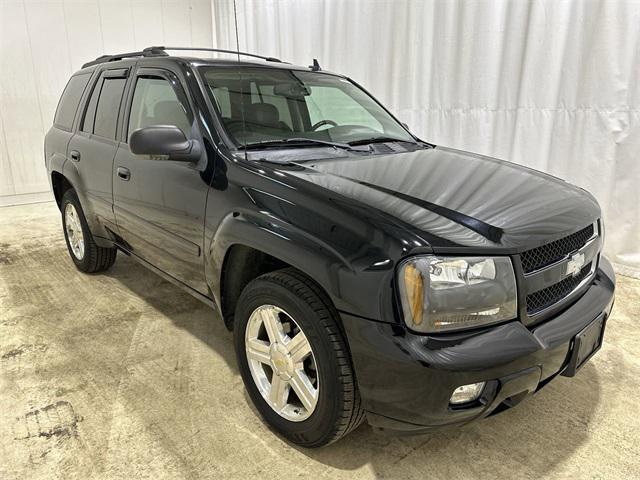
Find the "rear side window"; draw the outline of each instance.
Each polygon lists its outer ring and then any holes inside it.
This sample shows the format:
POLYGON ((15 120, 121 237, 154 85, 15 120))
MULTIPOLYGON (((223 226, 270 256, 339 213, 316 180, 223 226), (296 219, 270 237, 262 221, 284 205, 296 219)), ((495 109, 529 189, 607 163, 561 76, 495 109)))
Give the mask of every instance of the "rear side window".
POLYGON ((94 134, 111 139, 115 139, 116 127, 120 104, 126 80, 123 78, 105 78, 102 87, 95 114, 94 129, 94 134))
POLYGON ((98 100, 101 90, 103 82, 103 78, 100 78, 92 91, 91 95, 81 127, 80 126, 81 131, 89 133, 93 133, 95 116, 96 108, 98 100))
POLYGON ((68 130, 72 129, 74 118, 80 99, 92 74, 89 73, 72 76, 67 84, 59 102, 54 119, 54 125, 68 130))
POLYGON ((95 134, 108 139, 115 139, 118 115, 126 78, 103 76, 106 74, 102 74, 98 80, 94 88, 88 103, 85 115, 80 129, 85 132, 95 134))

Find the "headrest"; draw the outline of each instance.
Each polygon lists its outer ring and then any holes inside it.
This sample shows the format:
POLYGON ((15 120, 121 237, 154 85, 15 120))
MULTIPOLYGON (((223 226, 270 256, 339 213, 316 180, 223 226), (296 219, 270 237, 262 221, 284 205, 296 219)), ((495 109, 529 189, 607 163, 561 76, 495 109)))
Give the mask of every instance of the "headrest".
POLYGON ((246 121, 254 124, 271 127, 279 127, 279 112, 275 106, 267 103, 253 103, 247 108, 246 115, 246 121))

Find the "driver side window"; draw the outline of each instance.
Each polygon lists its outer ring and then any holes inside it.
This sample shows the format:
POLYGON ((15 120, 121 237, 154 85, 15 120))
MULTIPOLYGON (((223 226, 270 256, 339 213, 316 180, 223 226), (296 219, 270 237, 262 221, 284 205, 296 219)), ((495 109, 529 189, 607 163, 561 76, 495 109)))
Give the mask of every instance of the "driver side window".
POLYGON ((153 125, 173 125, 181 129, 187 138, 191 138, 191 122, 188 107, 180 101, 171 83, 167 79, 157 76, 141 76, 137 78, 130 114, 127 139, 134 130, 153 125))

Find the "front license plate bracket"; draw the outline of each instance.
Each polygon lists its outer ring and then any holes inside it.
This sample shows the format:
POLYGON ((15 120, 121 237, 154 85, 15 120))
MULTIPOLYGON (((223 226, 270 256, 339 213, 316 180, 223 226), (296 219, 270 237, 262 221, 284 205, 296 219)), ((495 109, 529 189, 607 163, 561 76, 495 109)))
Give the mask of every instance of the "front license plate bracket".
POLYGON ((561 375, 569 377, 574 376, 581 367, 601 348, 606 320, 605 314, 601 314, 574 337, 572 348, 568 364, 561 375))

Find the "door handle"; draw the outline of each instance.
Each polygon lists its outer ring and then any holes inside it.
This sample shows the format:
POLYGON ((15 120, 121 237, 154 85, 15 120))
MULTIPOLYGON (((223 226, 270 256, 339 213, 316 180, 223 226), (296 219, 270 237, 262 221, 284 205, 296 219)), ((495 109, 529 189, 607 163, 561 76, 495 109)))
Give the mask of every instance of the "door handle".
POLYGON ((80 152, 76 150, 72 150, 70 153, 71 160, 78 162, 80 161, 81 156, 80 152))
POLYGON ((131 174, 129 169, 124 167, 118 167, 117 170, 117 174, 119 178, 125 181, 129 180, 131 176, 131 174))

